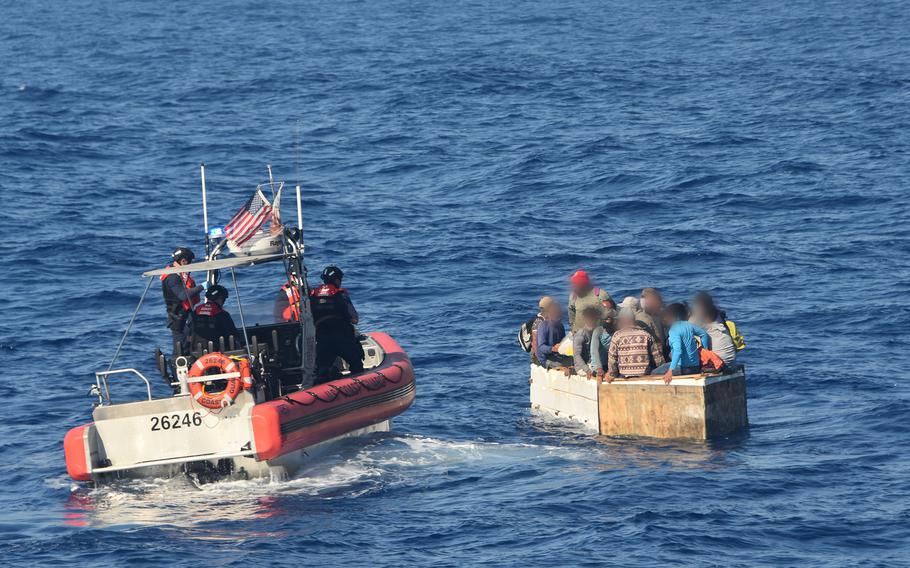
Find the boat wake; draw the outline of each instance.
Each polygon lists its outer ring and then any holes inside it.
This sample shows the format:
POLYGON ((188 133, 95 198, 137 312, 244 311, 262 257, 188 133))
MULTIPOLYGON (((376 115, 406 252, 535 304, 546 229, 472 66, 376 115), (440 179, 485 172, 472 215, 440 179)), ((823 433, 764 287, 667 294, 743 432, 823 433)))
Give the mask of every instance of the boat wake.
POLYGON ((213 520, 245 520, 281 516, 285 511, 298 515, 303 511, 330 510, 332 502, 434 483, 450 471, 463 469, 466 465, 496 468, 518 462, 536 463, 542 458, 555 456, 570 462, 585 459, 583 450, 564 447, 467 441, 451 441, 412 435, 382 433, 371 436, 365 446, 362 439, 339 445, 336 451, 303 468, 293 477, 285 479, 224 479, 199 485, 191 476, 121 480, 91 489, 72 483, 70 499, 66 505, 65 523, 70 525, 112 528, 140 525, 181 528, 197 527, 213 520))

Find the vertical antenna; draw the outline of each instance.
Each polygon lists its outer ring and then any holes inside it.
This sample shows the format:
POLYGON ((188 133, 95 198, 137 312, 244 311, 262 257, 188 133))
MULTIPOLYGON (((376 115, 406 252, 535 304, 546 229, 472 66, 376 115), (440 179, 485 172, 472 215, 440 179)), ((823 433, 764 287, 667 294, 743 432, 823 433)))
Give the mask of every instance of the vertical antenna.
POLYGON ((302 242, 303 229, 302 214, 302 208, 301 189, 299 169, 299 132, 300 122, 298 118, 295 127, 295 163, 296 191, 297 211, 298 227, 300 235, 300 241, 302 242))
POLYGON ((205 166, 204 163, 200 165, 201 184, 202 194, 202 199, 204 223, 206 256, 208 256, 209 250, 209 238, 208 234, 209 232, 207 206, 207 196, 205 172, 205 166))
POLYGON ((274 182, 272 171, 272 168, 270 164, 267 164, 267 169, 269 178, 269 182, 271 193, 273 199, 275 197, 274 182))
POLYGON ((301 187, 299 183, 296 186, 297 217, 298 223, 298 227, 302 241, 303 228, 302 215, 301 187))

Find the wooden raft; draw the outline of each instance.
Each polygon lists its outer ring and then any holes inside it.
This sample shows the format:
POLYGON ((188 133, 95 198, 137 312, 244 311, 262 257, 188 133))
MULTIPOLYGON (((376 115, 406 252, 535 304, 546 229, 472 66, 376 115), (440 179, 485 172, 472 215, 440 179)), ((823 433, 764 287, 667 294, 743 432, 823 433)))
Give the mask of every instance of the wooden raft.
POLYGON ((726 375, 688 375, 675 377, 668 386, 661 378, 652 376, 618 379, 609 384, 576 375, 566 377, 562 372, 531 365, 531 407, 536 411, 578 424, 579 430, 610 436, 636 436, 662 438, 684 438, 701 440, 732 434, 748 426, 746 395, 745 369, 741 367, 726 375))

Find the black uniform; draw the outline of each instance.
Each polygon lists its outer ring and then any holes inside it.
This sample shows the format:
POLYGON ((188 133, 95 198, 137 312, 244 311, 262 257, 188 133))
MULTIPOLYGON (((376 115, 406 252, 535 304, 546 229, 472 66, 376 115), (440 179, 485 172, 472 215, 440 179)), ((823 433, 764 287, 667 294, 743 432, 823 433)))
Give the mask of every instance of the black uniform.
POLYGON ((310 291, 310 305, 316 329, 317 355, 316 357, 320 375, 328 374, 336 358, 340 357, 346 361, 352 373, 358 373, 364 370, 363 363, 364 353, 360 342, 357 337, 353 322, 358 316, 346 291, 331 284, 324 284, 310 291))
POLYGON ((162 284, 162 291, 167 313, 167 327, 171 330, 174 342, 181 342, 185 341, 187 321, 193 304, 199 301, 199 295, 204 288, 200 285, 196 285, 192 278, 187 274, 170 274, 161 278, 162 284))
POLYGON ((234 335, 236 344, 242 344, 243 338, 237 329, 229 313, 216 303, 210 301, 196 307, 191 323, 191 334, 193 347, 200 343, 205 347, 210 340, 217 350, 220 343, 219 339, 223 337, 226 345, 229 345, 229 337, 234 335))

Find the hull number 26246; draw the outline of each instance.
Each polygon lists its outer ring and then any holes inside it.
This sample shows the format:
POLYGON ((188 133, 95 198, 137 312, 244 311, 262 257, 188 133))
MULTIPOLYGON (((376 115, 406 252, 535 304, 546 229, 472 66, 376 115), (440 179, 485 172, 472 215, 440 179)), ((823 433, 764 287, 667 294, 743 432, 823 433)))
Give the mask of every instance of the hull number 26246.
POLYGON ((202 425, 202 419, 200 411, 199 412, 188 413, 168 415, 156 416, 151 416, 151 431, 169 430, 193 427, 202 425))

